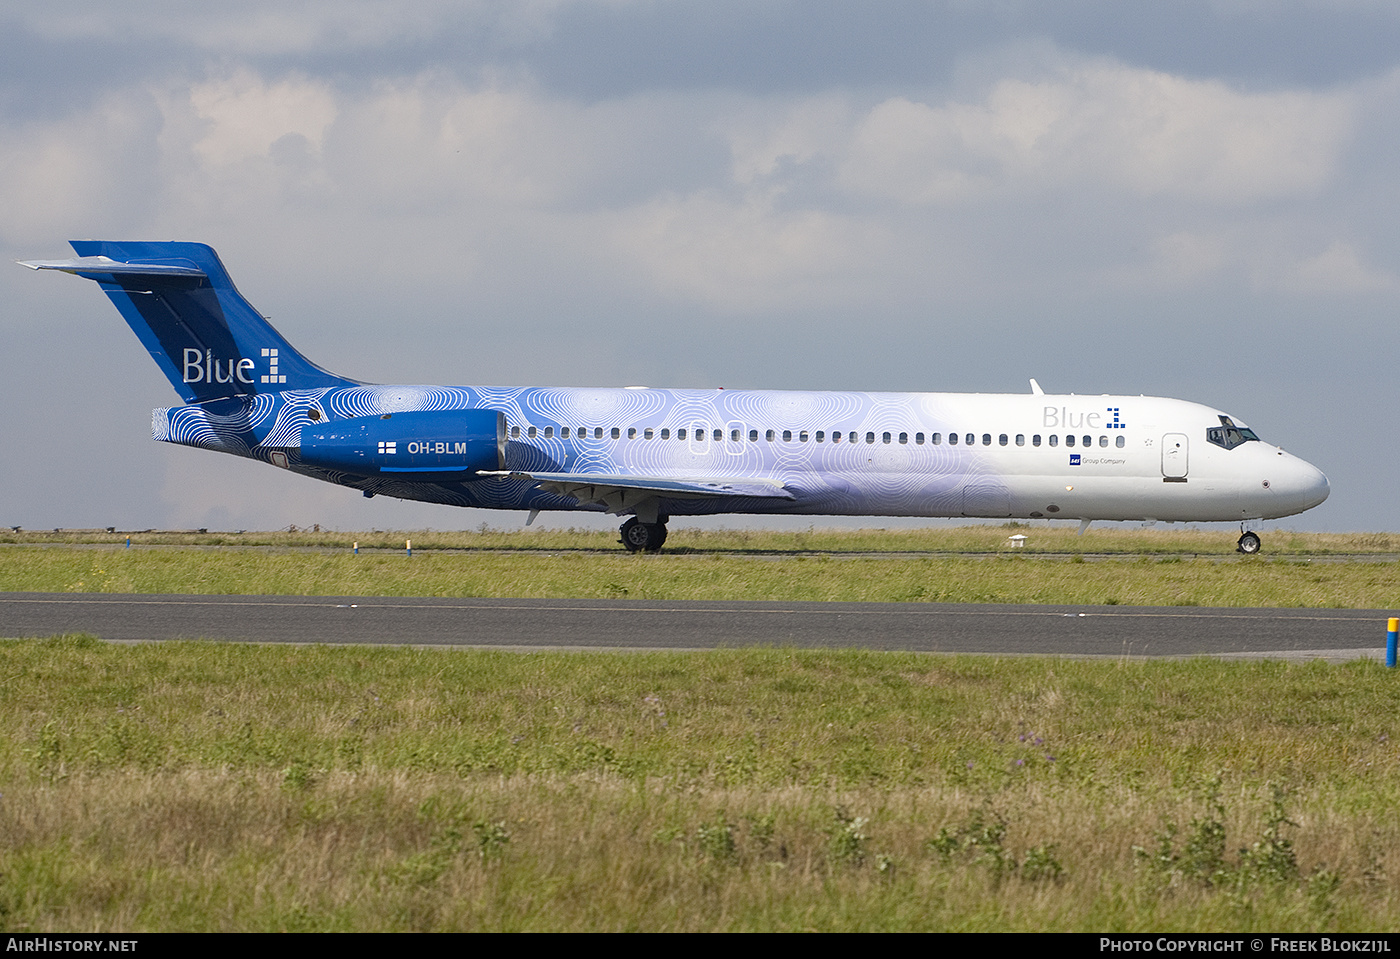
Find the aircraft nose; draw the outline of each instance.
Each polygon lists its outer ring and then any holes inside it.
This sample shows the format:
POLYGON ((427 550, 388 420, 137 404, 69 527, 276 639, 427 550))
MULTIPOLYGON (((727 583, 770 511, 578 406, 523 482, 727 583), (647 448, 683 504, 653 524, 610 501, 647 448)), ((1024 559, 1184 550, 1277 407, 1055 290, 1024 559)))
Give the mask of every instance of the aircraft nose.
POLYGON ((1285 454, 1289 462, 1285 481, 1286 488, 1280 491, 1285 493, 1293 512, 1300 512, 1314 507, 1325 501, 1330 493, 1330 484, 1325 474, 1310 463, 1289 454, 1285 454))
POLYGON ((1305 483, 1307 504, 1304 508, 1311 508, 1320 504, 1326 500, 1330 494, 1330 484, 1325 474, 1310 463, 1301 461, 1311 475, 1305 483))

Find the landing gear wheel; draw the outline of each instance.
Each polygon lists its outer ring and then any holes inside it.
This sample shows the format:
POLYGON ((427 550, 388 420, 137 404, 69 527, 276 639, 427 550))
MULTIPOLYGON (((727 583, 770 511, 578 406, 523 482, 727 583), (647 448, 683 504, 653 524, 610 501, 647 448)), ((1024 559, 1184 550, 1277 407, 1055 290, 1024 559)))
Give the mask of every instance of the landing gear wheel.
POLYGON ((1258 535, 1252 532, 1243 532, 1238 541, 1237 551, 1249 555, 1256 554, 1261 550, 1261 541, 1258 535))
POLYGON ((621 542, 629 552, 643 551, 652 553, 660 551, 666 539, 667 529, 663 523, 648 524, 641 522, 633 516, 620 527, 621 542))

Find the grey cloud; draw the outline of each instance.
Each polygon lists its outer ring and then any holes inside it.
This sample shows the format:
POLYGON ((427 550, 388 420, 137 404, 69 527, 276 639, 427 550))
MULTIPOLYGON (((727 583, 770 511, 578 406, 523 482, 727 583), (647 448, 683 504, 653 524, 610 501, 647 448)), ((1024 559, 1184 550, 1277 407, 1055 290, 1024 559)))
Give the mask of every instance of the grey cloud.
MULTIPOLYGON (((1381 491, 1400 454, 1360 446, 1336 426, 1360 410, 1393 412, 1383 363, 1400 345, 1394 321, 1400 263, 1393 157, 1400 138, 1395 14, 1368 4, 904 3, 720 3, 581 2, 423 6, 396 21, 388 4, 180 6, 187 18, 168 23, 169 6, 135 4, 121 23, 85 1, 59 26, 26 7, 0 33, 0 252, 12 258, 60 255, 70 234, 202 239, 217 245, 243 291, 315 360, 350 375, 385 381, 906 389, 1017 390, 1033 374, 1049 389, 1165 393, 1222 405, 1330 471, 1337 493, 1306 525, 1397 528, 1400 516, 1381 491), (1027 140, 1027 112, 1048 123, 1027 140)), ((386 506, 209 454, 152 447, 144 435, 149 408, 175 399, 116 315, 90 284, 0 268, 0 323, 11 346, 0 360, 0 402, 41 412, 14 424, 0 474, 15 521, 31 525, 356 523, 477 524, 452 511, 386 506)))

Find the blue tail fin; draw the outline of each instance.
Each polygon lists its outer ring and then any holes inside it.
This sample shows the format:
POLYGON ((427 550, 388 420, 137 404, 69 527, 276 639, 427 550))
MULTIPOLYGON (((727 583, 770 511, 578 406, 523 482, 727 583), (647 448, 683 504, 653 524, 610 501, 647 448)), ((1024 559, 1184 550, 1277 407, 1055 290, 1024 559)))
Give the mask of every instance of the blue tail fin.
POLYGON ((81 240, 70 241, 79 259, 53 261, 23 261, 30 268, 59 270, 95 280, 103 289, 186 402, 202 402, 251 394, 357 385, 353 381, 328 372, 303 357, 239 294, 214 250, 205 244, 182 242, 124 242, 81 240))

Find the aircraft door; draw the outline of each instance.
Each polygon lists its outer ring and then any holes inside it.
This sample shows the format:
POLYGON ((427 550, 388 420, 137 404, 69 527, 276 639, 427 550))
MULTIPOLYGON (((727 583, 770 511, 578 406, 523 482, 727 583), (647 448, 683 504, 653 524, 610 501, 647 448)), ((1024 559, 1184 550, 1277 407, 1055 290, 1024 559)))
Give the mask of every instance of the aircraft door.
POLYGON ((1181 433, 1169 433, 1164 435, 1162 442, 1162 472, 1164 477, 1170 479, 1185 479, 1188 471, 1188 436, 1181 433))

